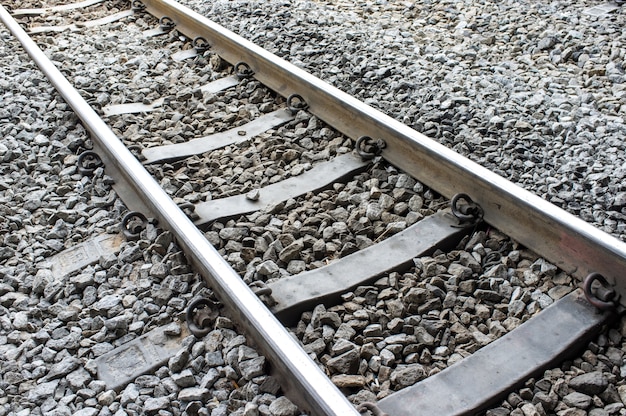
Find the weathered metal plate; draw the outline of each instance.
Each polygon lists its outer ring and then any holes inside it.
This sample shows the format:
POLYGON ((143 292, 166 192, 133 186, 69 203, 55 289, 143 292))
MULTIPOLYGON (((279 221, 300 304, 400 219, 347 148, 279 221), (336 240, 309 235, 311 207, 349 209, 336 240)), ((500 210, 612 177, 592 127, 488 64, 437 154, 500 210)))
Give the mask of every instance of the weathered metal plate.
POLYGON ((231 197, 203 202, 195 206, 195 213, 199 217, 194 223, 199 226, 218 219, 232 217, 260 210, 277 203, 325 188, 347 176, 365 169, 368 163, 357 156, 352 154, 345 154, 336 157, 327 162, 321 163, 300 175, 267 186, 259 190, 259 199, 251 200, 245 195, 238 195, 231 197))
POLYGON ((381 400, 377 405, 386 413, 396 416, 431 416, 472 415, 505 397, 511 391, 532 377, 540 374, 575 354, 599 334, 612 315, 601 313, 587 302, 581 290, 577 290, 561 299, 511 332, 484 347, 468 357, 437 374, 391 395, 381 400))
POLYGON ((41 26, 30 28, 27 32, 33 34, 49 32, 61 32, 67 30, 76 31, 82 28, 88 28, 111 23, 117 21, 134 14, 133 10, 125 10, 106 17, 89 21, 78 22, 67 25, 51 26, 41 26))
POLYGON ((182 50, 175 53, 171 55, 171 58, 175 61, 179 62, 196 56, 198 55, 197 51, 194 49, 188 49, 186 50, 182 50))
POLYGON ((149 104, 137 103, 126 103, 122 104, 110 105, 103 107, 102 109, 104 116, 109 117, 115 115, 125 114, 129 114, 154 111, 156 109, 161 107, 165 101, 163 97, 149 104))
POLYGON ((242 142, 247 140, 270 129, 277 127, 289 121, 293 120, 294 116, 284 109, 280 109, 264 115, 242 126, 238 127, 222 132, 181 143, 148 148, 143 150, 142 153, 145 158, 145 163, 150 163, 168 161, 202 153, 221 148, 228 145, 242 142))
POLYGON ((600 17, 601 16, 606 15, 620 8, 620 6, 615 3, 609 2, 584 9, 582 13, 596 17, 600 17))
POLYGON ((19 9, 14 10, 10 13, 14 16, 33 15, 39 15, 43 14, 76 9, 83 8, 104 2, 104 0, 86 0, 81 2, 48 7, 46 8, 41 8, 19 9))
POLYGON ((97 370, 98 378, 106 383, 107 389, 119 390, 140 375, 150 372, 163 365, 180 350, 182 341, 189 333, 186 325, 180 325, 180 335, 168 335, 172 324, 155 329, 95 359, 97 370))
POLYGON ((142 33, 143 37, 147 38, 152 37, 164 35, 170 32, 168 31, 170 30, 166 30, 160 27, 157 27, 157 28, 146 30, 142 33))
POLYGON ((409 264, 414 257, 430 254, 436 250, 455 246, 463 237, 474 229, 473 225, 461 226, 456 218, 448 211, 443 211, 426 218, 381 242, 340 259, 324 267, 280 279, 268 285, 272 292, 272 298, 277 304, 270 309, 284 324, 289 325, 297 321, 303 311, 308 310, 321 303, 335 302, 341 294, 348 292, 356 286, 370 282, 385 273, 409 264))
POLYGON ((227 76, 216 80, 204 85, 204 86, 200 87, 200 91, 205 92, 216 93, 227 89, 234 86, 238 85, 240 80, 237 76, 233 75, 231 76, 227 76))
POLYGON ((89 265, 96 263, 102 256, 106 254, 119 252, 120 246, 125 240, 121 234, 103 234, 61 252, 53 256, 45 262, 45 266, 50 267, 54 275, 61 277, 73 272, 78 271, 89 265))
POLYGON ((70 25, 47 26, 41 26, 29 28, 27 32, 31 34, 34 34, 50 32, 62 32, 66 30, 70 30, 75 31, 79 28, 74 24, 68 24, 70 25))
MULTIPOLYGON (((131 114, 145 112, 151 112, 163 106, 166 98, 160 98, 149 104, 137 103, 129 103, 109 105, 102 107, 103 114, 107 117, 123 114, 131 114)), ((202 86, 198 89, 203 92, 207 92, 216 93, 222 91, 238 84, 240 80, 235 76, 228 76, 216 80, 202 86)))

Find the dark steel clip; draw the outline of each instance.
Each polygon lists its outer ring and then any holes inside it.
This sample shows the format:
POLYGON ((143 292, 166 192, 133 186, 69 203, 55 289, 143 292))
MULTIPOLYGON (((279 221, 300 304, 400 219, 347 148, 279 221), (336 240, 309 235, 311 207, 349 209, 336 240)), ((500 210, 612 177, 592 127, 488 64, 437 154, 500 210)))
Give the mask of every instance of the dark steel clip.
POLYGON ((259 281, 253 281, 248 285, 255 295, 260 296, 258 297, 265 295, 271 295, 272 291, 272 290, 265 282, 259 281))
POLYGON ((483 220, 484 210, 477 204, 466 194, 462 193, 458 193, 451 198, 451 209, 454 216, 464 223, 477 223, 483 220), (460 199, 466 201, 466 204, 462 205, 459 204, 460 199))
POLYGON ((370 412, 372 416, 388 416, 388 414, 382 411, 375 403, 369 402, 361 402, 357 407, 357 411, 362 414, 367 411, 369 411, 370 412))
POLYGON ((240 78, 248 78, 255 74, 254 73, 254 72, 248 64, 244 62, 239 62, 234 65, 235 75, 240 78))
POLYGON ((308 104, 306 102, 303 97, 298 94, 291 94, 287 99, 286 104, 289 110, 292 114, 296 114, 299 110, 305 110, 308 108, 308 104))
POLYGON ((209 42, 204 38, 200 36, 197 37, 193 39, 193 46, 196 51, 198 54, 202 54, 210 48, 209 42))
POLYGON ((355 147, 358 153, 363 160, 370 160, 381 154, 383 149, 386 148, 386 143, 383 139, 379 139, 375 140, 368 136, 362 136, 357 139, 355 147))
POLYGON ((132 10, 135 12, 141 12, 145 10, 146 6, 139 0, 134 0, 132 3, 132 10))
POLYGON ((210 332, 217 317, 218 311, 214 309, 216 305, 210 300, 206 298, 197 298, 190 303, 186 311, 186 319, 187 325, 191 333, 197 338, 201 338, 210 332))
POLYGON ((97 168, 101 167, 104 165, 102 160, 99 155, 95 152, 91 151, 83 151, 79 156, 77 161, 78 169, 79 173, 85 176, 91 176, 97 168))
POLYGON ((178 205, 178 206, 192 222, 200 218, 198 214, 196 213, 195 212, 196 207, 193 203, 186 201, 179 204, 178 205))
POLYGON ((609 284, 605 277, 598 273, 590 273, 585 279, 583 283, 583 289, 586 299, 595 307, 603 311, 611 310, 615 310, 617 309, 619 297, 613 288, 609 284), (601 284, 592 290, 592 284, 597 281, 601 284))
POLYGON ((145 229, 148 223, 147 218, 141 212, 131 211, 126 214, 122 219, 122 231, 126 239, 130 241, 134 241, 139 239, 141 231, 145 229))
POLYGON ((176 25, 176 24, 173 20, 173 19, 167 16, 164 16, 159 19, 160 28, 165 32, 168 32, 172 30, 173 30, 176 25))
POLYGON ((266 306, 271 308, 276 305, 276 300, 272 296, 272 288, 267 285, 267 283, 260 281, 254 281, 248 284, 249 287, 252 291, 266 306))

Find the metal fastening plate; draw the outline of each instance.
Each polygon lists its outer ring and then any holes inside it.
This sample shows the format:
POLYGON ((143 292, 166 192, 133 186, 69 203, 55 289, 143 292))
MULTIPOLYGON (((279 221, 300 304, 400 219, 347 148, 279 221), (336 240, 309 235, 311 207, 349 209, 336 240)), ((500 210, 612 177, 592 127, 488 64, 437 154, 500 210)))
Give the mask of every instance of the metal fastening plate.
MULTIPOLYGON (((129 114, 153 111, 163 106, 166 98, 160 98, 149 104, 137 103, 129 103, 109 105, 102 107, 103 114, 107 117, 123 114, 129 114)), ((217 93, 239 84, 238 76, 230 76, 224 77, 206 84, 198 89, 202 92, 217 93)))
POLYGON ((484 347, 468 357, 437 374, 382 399, 378 404, 383 411, 395 416, 445 416, 474 414, 505 397, 511 390, 520 386, 531 377, 537 376, 575 354, 597 336, 610 318, 611 313, 601 313, 587 302, 581 290, 577 290, 556 302, 514 330, 484 347))
POLYGON ((76 31, 82 28, 88 28, 111 23, 117 21, 134 14, 134 10, 125 10, 106 17, 89 21, 78 22, 67 25, 51 26, 41 26, 30 28, 27 32, 33 34, 49 32, 61 32, 67 30, 76 31))
POLYGON ((198 55, 198 53, 195 49, 191 48, 193 49, 182 50, 175 53, 171 55, 171 58, 175 61, 180 62, 187 59, 194 57, 198 55))
POLYGON ((286 325, 296 322, 302 312, 311 309, 317 304, 336 301, 339 296, 362 284, 367 284, 384 273, 394 270, 411 263, 413 258, 431 253, 438 249, 453 247, 475 227, 470 224, 460 227, 458 220, 447 210, 428 217, 381 242, 340 259, 324 267, 280 279, 268 285, 272 292, 272 298, 277 304, 270 309, 286 325))
POLYGON ((590 7, 583 10, 582 13, 588 15, 596 17, 607 15, 612 12, 620 8, 620 6, 612 1, 607 3, 601 4, 590 7))
POLYGON ((189 333, 186 325, 181 325, 174 323, 153 330, 95 359, 97 370, 98 378, 106 383, 107 389, 119 390, 139 376, 155 369, 163 365, 180 350, 182 341, 189 333))
POLYGON ((109 117, 114 115, 127 114, 131 114, 145 112, 150 112, 162 106, 164 102, 164 98, 161 98, 149 104, 137 103, 128 103, 104 106, 102 109, 104 116, 109 117))
POLYGON ((279 126, 289 121, 293 120, 294 116, 284 109, 280 109, 262 116, 244 125, 226 131, 195 139, 182 143, 147 148, 142 151, 146 163, 160 162, 183 158, 189 156, 199 154, 220 148, 231 144, 240 143, 260 134, 268 130, 279 126))
POLYGON ((169 30, 166 30, 160 27, 157 27, 157 28, 146 30, 142 33, 143 37, 146 38, 154 37, 164 35, 170 32, 169 30))
POLYGON ((343 154, 323 163, 316 165, 311 169, 301 174, 267 186, 258 190, 258 194, 253 200, 245 195, 237 195, 232 197, 207 201, 196 205, 195 212, 199 217, 194 223, 199 226, 218 219, 232 217, 260 210, 277 203, 325 188, 347 176, 364 169, 369 164, 353 154, 343 154))
POLYGON ((39 15, 43 14, 76 9, 83 8, 104 2, 104 0, 86 0, 81 2, 48 7, 44 8, 19 9, 13 10, 11 14, 14 16, 33 15, 39 15))
POLYGON ((227 76, 216 80, 204 85, 204 86, 200 87, 200 91, 204 92, 215 93, 225 90, 231 87, 236 86, 240 82, 239 78, 235 75, 230 75, 232 76, 227 76))
POLYGON ((53 256, 44 263, 44 267, 49 267, 54 275, 60 278, 68 274, 82 269, 87 266, 98 262, 101 257, 106 254, 119 252, 120 246, 125 240, 121 234, 103 234, 65 250, 53 256))

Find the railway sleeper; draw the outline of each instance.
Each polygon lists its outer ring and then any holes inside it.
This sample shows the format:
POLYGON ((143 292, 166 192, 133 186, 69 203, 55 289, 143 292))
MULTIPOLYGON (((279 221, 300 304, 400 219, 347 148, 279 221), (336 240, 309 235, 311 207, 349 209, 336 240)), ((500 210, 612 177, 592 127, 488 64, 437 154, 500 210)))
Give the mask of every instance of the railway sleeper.
POLYGON ((562 298, 536 316, 509 333, 441 372, 378 401, 379 408, 390 415, 398 416, 439 415, 472 415, 497 402, 530 378, 572 357, 597 336, 615 315, 611 312, 601 312, 590 304, 580 289, 562 298))

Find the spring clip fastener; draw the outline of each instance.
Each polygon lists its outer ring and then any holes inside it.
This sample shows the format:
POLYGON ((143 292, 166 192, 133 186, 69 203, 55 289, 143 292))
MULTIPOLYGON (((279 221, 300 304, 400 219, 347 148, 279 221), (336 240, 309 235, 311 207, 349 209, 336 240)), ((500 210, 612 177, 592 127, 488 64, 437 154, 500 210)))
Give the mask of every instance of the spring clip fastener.
POLYGON ((276 301, 272 296, 272 289, 265 282, 259 281, 254 281, 248 284, 249 287, 252 291, 266 306, 271 307, 276 305, 276 301))
POLYGON ((79 156, 77 160, 78 169, 79 173, 85 176, 90 176, 94 173, 97 168, 104 166, 103 161, 97 153, 93 151, 83 151, 79 156))
POLYGON ((239 62, 234 65, 234 68, 235 74, 238 78, 242 79, 245 78, 249 78, 253 76, 254 72, 248 64, 244 62, 239 62))
POLYGON ((164 16, 159 19, 159 24, 161 29, 165 32, 169 32, 175 28, 176 24, 173 19, 167 16, 164 16))
POLYGON ((482 221, 484 214, 482 207, 474 202, 467 194, 459 193, 452 197, 450 204, 453 215, 463 223, 478 223, 482 221), (459 200, 464 200, 467 204, 460 205, 459 200))
POLYGON ((202 54, 207 51, 210 47, 210 46, 209 42, 203 37, 199 36, 195 38, 194 38, 192 43, 194 48, 198 54, 202 54))
POLYGON ((289 110, 292 114, 296 114, 298 111, 307 109, 308 105, 302 96, 298 94, 292 94, 286 99, 286 104, 289 110))
POLYGON ((585 279, 583 283, 583 289, 586 299, 594 306, 602 311, 617 310, 618 306, 618 302, 620 297, 610 285, 604 276, 598 273, 590 273, 585 279), (592 288, 592 285, 597 281, 600 285, 592 288))
POLYGON ((389 415, 381 410, 375 403, 369 402, 361 402, 357 407, 357 411, 362 414, 365 412, 370 412, 372 416, 389 416, 389 415))
POLYGON ((214 302, 213 302, 207 298, 198 298, 190 303, 186 311, 186 321, 190 332, 197 338, 202 338, 211 331, 214 323, 219 313, 214 302))
POLYGON ((195 212, 196 207, 193 203, 186 201, 185 202, 179 203, 178 206, 185 214, 191 221, 195 221, 199 219, 199 215, 195 212))
POLYGON ((139 0, 134 0, 132 3, 132 10, 135 12, 141 12, 145 10, 146 8, 145 4, 144 4, 139 0))
POLYGON ((357 139, 355 146, 356 150, 363 160, 369 160, 373 159, 381 154, 382 150, 386 148, 386 143, 383 139, 379 139, 375 140, 368 136, 362 136, 357 139))
POLYGON ((135 241, 139 239, 142 231, 146 229, 148 223, 148 219, 141 212, 131 211, 126 214, 122 219, 121 223, 122 231, 125 237, 129 241, 135 241))

